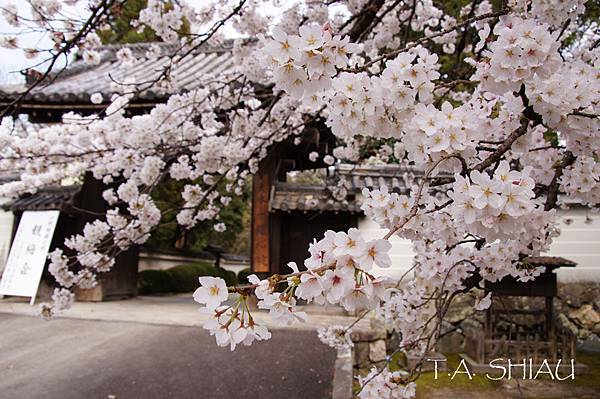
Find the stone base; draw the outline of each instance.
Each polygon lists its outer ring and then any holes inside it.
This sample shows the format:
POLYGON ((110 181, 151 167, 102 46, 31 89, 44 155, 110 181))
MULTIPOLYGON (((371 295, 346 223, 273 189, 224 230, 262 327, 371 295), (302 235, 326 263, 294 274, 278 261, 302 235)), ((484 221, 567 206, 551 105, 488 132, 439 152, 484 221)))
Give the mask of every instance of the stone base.
POLYGON ((87 302, 99 302, 103 301, 104 297, 103 292, 102 283, 98 283, 95 287, 88 289, 84 289, 76 287, 74 293, 75 291, 75 297, 76 301, 87 302))
POLYGON ((332 399, 352 399, 353 371, 352 354, 350 349, 342 349, 338 351, 335 363, 334 373, 332 385, 332 399))
POLYGON ((353 358, 353 364, 356 375, 364 375, 368 373, 372 366, 379 366, 384 364, 387 358, 387 342, 386 344, 387 335, 385 329, 373 319, 370 323, 370 327, 365 329, 359 329, 352 331, 351 338, 354 344, 352 352, 353 358))
POLYGON ((136 296, 135 292, 123 290, 119 291, 110 288, 109 284, 104 281, 100 280, 95 287, 88 289, 75 288, 75 297, 76 301, 87 302, 100 302, 105 301, 127 299, 136 296))

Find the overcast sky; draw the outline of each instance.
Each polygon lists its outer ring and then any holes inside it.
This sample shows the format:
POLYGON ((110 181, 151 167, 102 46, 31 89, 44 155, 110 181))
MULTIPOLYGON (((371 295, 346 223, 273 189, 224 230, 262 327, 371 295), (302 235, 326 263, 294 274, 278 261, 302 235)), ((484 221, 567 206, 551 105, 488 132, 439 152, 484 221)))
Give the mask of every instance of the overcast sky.
MULTIPOLYGON (((22 78, 18 71, 26 67, 33 66, 44 60, 42 56, 35 59, 27 59, 24 55, 22 50, 11 50, 0 47, 0 84, 15 83, 21 82, 22 78)), ((40 32, 30 33, 22 33, 20 29, 10 26, 3 17, 0 17, 0 34, 16 35, 18 38, 19 46, 26 48, 50 48, 51 42, 47 36, 40 32)), ((20 15, 30 16, 30 5, 24 0, 0 0, 0 7, 11 3, 17 5, 20 15)), ((86 1, 80 1, 78 7, 67 7, 64 11, 66 15, 82 18, 86 16, 86 1)), ((192 0, 188 3, 199 6, 206 3, 207 0, 192 0)), ((231 29, 225 29, 226 34, 231 29)), ((221 1, 219 0, 208 0, 209 1, 221 1)), ((38 69, 42 69, 41 65, 38 69)))
MULTIPOLYGON (((34 59, 26 59, 22 50, 11 50, 0 47, 0 84, 13 83, 20 82, 22 78, 18 72, 20 69, 37 64, 44 59, 41 57, 34 59)), ((39 32, 31 33, 22 33, 20 28, 16 28, 9 25, 4 18, 0 17, 0 34, 17 34, 20 47, 33 48, 37 47, 48 48, 52 45, 48 37, 39 32)), ((11 3, 17 5, 20 15, 30 16, 30 7, 25 0, 0 0, 0 7, 11 3)), ((70 16, 77 16, 81 17, 85 16, 84 2, 76 8, 74 7, 68 7, 64 12, 70 16)))
MULTIPOLYGON (((24 55, 22 50, 11 50, 0 47, 0 84, 15 83, 22 82, 23 77, 17 72, 24 68, 33 66, 43 61, 43 56, 33 59, 27 59, 24 55)), ((16 28, 9 25, 4 18, 0 16, 0 35, 16 35, 18 38, 19 46, 25 48, 48 48, 52 45, 50 40, 47 36, 40 32, 28 33, 22 33, 20 28, 16 28)), ((66 15, 83 19, 88 14, 86 10, 87 1, 80 1, 77 7, 67 7, 62 10, 66 15)), ((26 0, 0 0, 0 8, 11 3, 16 5, 19 11, 19 15, 30 16, 30 7, 26 0)), ((267 7, 260 11, 266 15, 271 15, 277 19, 279 9, 276 7, 267 7)), ((207 3, 205 1, 215 2, 224 0, 188 0, 188 4, 195 6, 200 6, 207 3)), ((224 34, 230 36, 235 35, 235 30, 228 26, 224 26, 224 34)), ((292 4, 294 0, 285 0, 292 4)), ((342 11, 343 7, 340 7, 338 11, 342 11)), ((41 69, 44 67, 40 66, 36 69, 41 69)), ((283 1, 283 4, 289 5, 283 1)))

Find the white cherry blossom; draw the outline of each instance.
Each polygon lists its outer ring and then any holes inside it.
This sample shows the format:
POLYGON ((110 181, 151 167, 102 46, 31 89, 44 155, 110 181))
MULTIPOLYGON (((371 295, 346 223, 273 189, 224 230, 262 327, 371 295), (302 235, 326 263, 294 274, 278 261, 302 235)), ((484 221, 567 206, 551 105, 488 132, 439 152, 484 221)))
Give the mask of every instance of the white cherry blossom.
POLYGON ((210 277, 199 277, 200 287, 194 292, 193 296, 195 301, 202 304, 205 304, 208 309, 215 309, 228 299, 228 291, 227 286, 224 280, 220 278, 210 277))

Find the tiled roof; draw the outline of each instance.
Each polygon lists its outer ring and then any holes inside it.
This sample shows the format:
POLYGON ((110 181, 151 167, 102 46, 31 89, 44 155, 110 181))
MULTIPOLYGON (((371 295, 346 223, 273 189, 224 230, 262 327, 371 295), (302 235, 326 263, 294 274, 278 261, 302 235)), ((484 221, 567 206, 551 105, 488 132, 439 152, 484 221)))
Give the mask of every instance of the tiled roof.
POLYGON ((278 182, 272 188, 271 196, 269 204, 271 212, 277 210, 286 212, 297 211, 328 211, 337 212, 341 211, 346 212, 362 212, 360 208, 361 202, 353 196, 342 200, 335 200, 325 186, 309 186, 292 183, 286 183, 278 182))
POLYGON ((82 186, 75 185, 71 186, 58 186, 46 187, 33 194, 24 195, 13 201, 3 205, 3 209, 14 211, 39 210, 67 210, 70 206, 74 204, 76 195, 80 192, 82 186))
POLYGON ((395 165, 361 165, 341 164, 336 167, 335 174, 341 179, 345 181, 345 187, 350 191, 358 193, 364 188, 373 189, 378 189, 384 186, 390 191, 401 193, 407 193, 410 187, 416 179, 423 175, 422 171, 407 168, 403 166, 395 165))
MULTIPOLYGON (((362 212, 361 207, 360 193, 363 188, 376 189, 386 186, 388 190, 405 194, 413 183, 423 173, 397 165, 355 165, 341 164, 336 166, 335 171, 328 179, 334 182, 341 180, 345 189, 344 196, 337 192, 337 197, 324 185, 308 185, 295 183, 277 182, 273 185, 270 197, 270 210, 287 212, 296 211, 306 212, 311 211, 352 212, 362 212)), ((334 187, 337 183, 328 185, 334 187)))
POLYGON ((547 266, 552 268, 565 267, 574 267, 578 264, 574 262, 561 257, 549 256, 540 256, 534 257, 530 256, 525 258, 522 262, 533 266, 547 266))
MULTIPOLYGON (((107 101, 114 91, 111 87, 115 82, 124 82, 127 78, 139 83, 147 82, 157 77, 170 62, 170 56, 173 52, 173 45, 160 44, 162 57, 148 60, 144 55, 152 44, 146 43, 125 45, 108 45, 100 48, 101 62, 97 65, 89 65, 80 60, 76 61, 63 72, 59 74, 55 81, 48 85, 42 83, 35 87, 25 99, 26 101, 49 104, 76 103, 84 103, 91 104, 90 97, 93 93, 101 93, 107 101), (130 65, 125 65, 116 59, 116 52, 125 46, 131 49, 136 61, 130 65)), ((205 47, 201 48, 173 64, 171 75, 175 88, 174 92, 188 91, 199 87, 201 78, 209 73, 219 73, 233 68, 233 64, 230 47, 225 46, 217 49, 205 47)), ((142 100, 155 101, 162 99, 174 93, 146 90, 137 97, 142 100)), ((9 99, 24 89, 22 85, 0 87, 0 98, 9 99)))
POLYGON ((0 184, 3 184, 18 180, 19 179, 19 175, 15 173, 7 172, 3 172, 5 173, 0 173, 0 184))

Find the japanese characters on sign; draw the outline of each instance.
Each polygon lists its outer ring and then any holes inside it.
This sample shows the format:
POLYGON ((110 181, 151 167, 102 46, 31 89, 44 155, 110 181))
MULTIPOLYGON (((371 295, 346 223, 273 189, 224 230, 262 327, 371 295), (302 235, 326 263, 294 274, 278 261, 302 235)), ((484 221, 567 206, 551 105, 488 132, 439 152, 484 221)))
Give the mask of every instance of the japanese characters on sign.
POLYGON ((25 211, 22 215, 0 283, 0 295, 10 295, 35 297, 41 277, 60 211, 52 210, 50 211, 25 211))

